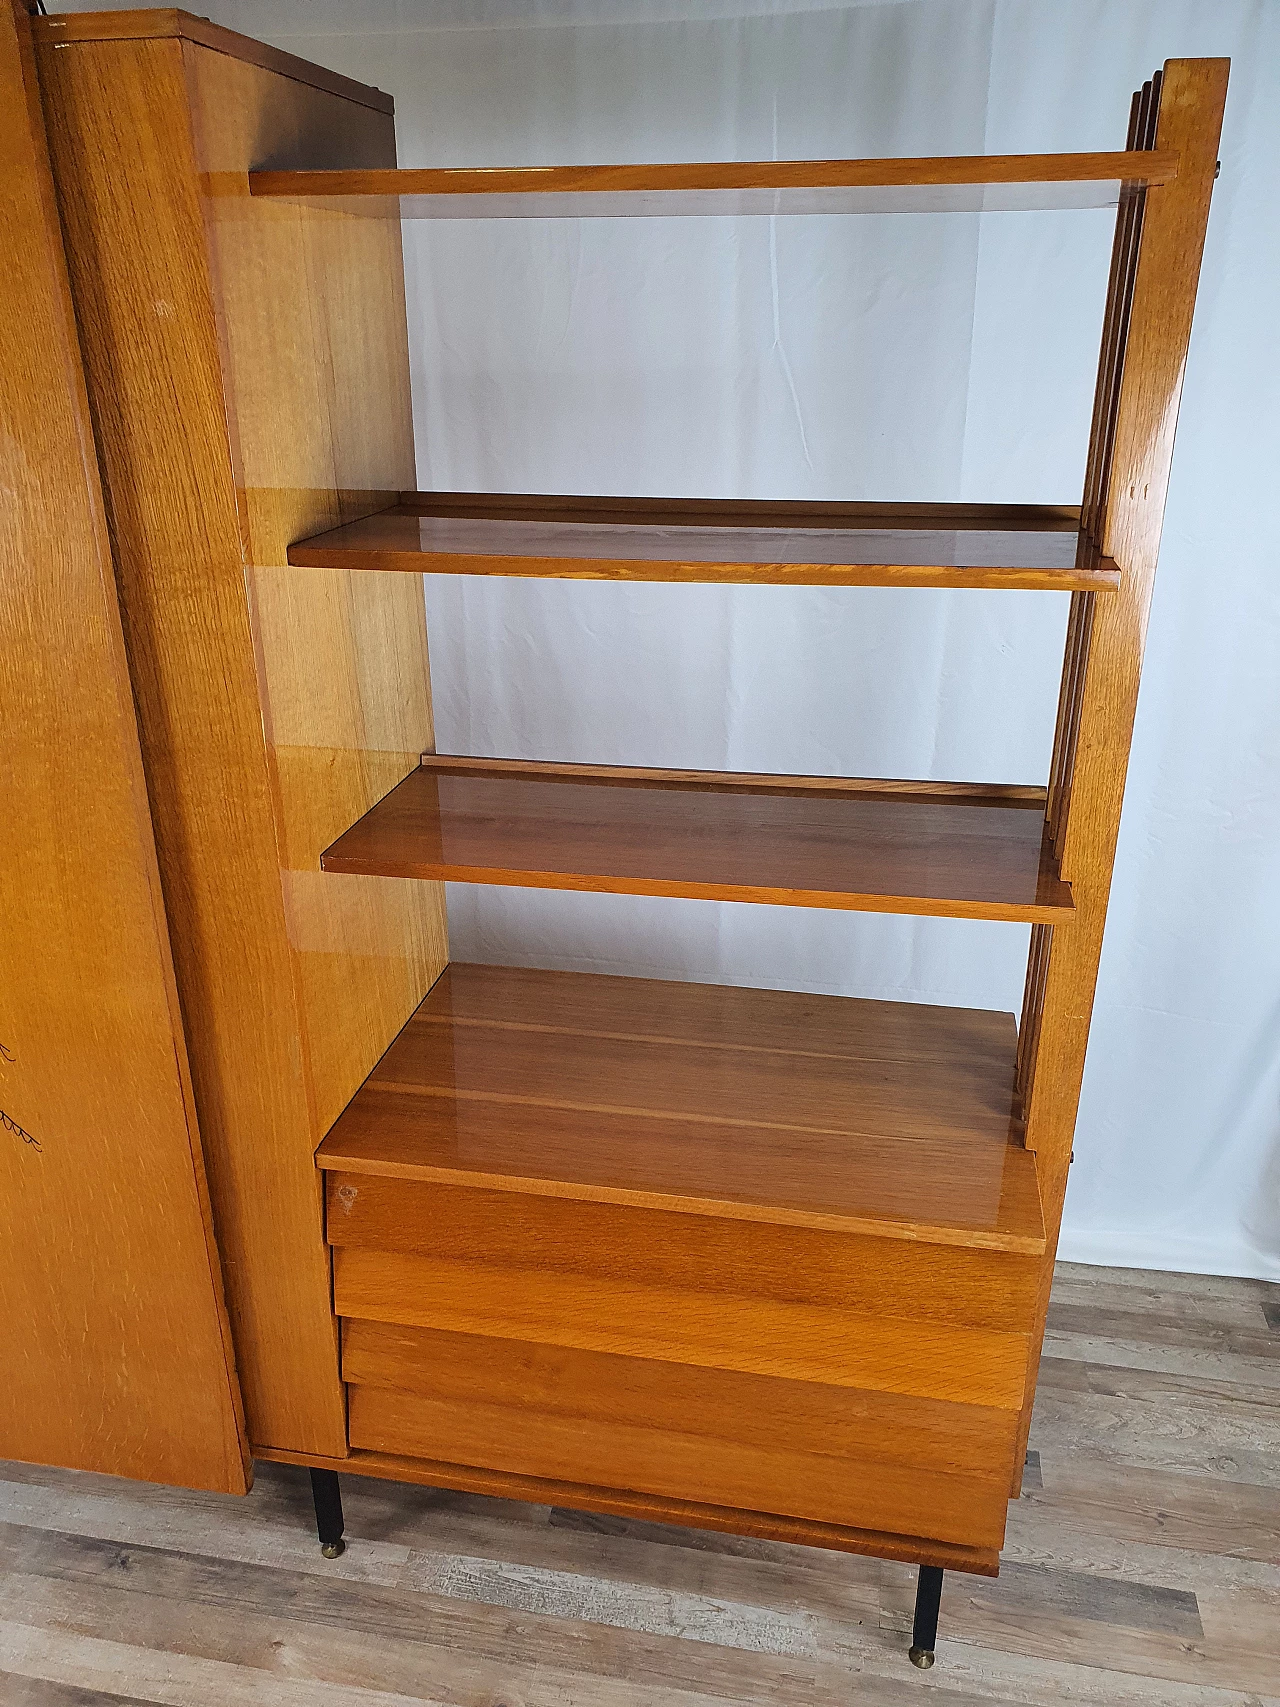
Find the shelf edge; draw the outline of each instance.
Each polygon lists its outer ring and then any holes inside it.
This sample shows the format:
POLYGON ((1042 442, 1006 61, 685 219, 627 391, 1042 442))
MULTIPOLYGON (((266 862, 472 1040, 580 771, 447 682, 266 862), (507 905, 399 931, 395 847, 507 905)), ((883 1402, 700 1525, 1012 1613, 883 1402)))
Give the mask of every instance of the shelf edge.
POLYGON ((57 48, 87 42, 178 39, 186 40, 390 116, 394 114, 394 100, 389 94, 179 8, 139 8, 131 10, 62 14, 32 18, 36 41, 57 48))
POLYGON ((470 168, 395 168, 324 171, 268 170, 249 173, 250 193, 260 197, 430 195, 516 195, 815 189, 1111 182, 1162 185, 1175 179, 1181 158, 1176 150, 1130 151, 738 162, 621 163, 598 165, 470 168))
POLYGON ((580 782, 589 785, 650 786, 689 792, 754 792, 784 795, 821 795, 860 799, 890 799, 906 803, 990 806, 1044 811, 1048 790, 1043 786, 1009 784, 712 771, 585 764, 432 753, 422 753, 419 768, 446 775, 491 776, 534 781, 580 782))
POLYGON ((328 873, 479 884, 494 887, 534 888, 583 893, 625 894, 677 899, 729 901, 741 904, 787 906, 836 911, 850 911, 921 917, 948 917, 999 922, 1065 924, 1075 915, 1069 885, 1059 878, 1058 885, 1067 894, 1057 902, 1020 903, 871 894, 854 891, 812 891, 737 885, 728 893, 726 885, 658 879, 635 879, 413 861, 394 862, 339 855, 327 850, 321 855, 320 868, 328 873))
POLYGON ((859 565, 747 563, 739 561, 684 561, 679 558, 655 559, 514 556, 324 547, 318 535, 288 547, 287 562, 292 567, 372 572, 485 575, 515 579, 613 580, 695 584, 739 584, 842 587, 877 586, 1006 591, 1109 592, 1119 588, 1119 568, 1067 568, 1055 570, 1011 567, 881 564, 859 565))
POLYGON ((845 1215, 756 1203, 735 1199, 696 1198, 623 1187, 596 1186, 581 1182, 485 1173, 430 1164, 343 1156, 338 1146, 326 1153, 322 1145, 315 1158, 318 1171, 412 1180, 527 1196, 542 1196, 581 1202, 596 1202, 727 1220, 739 1220, 887 1239, 901 1242, 993 1251, 1020 1256, 1043 1256, 1046 1246, 1045 1236, 996 1233, 892 1221, 872 1216, 845 1215))

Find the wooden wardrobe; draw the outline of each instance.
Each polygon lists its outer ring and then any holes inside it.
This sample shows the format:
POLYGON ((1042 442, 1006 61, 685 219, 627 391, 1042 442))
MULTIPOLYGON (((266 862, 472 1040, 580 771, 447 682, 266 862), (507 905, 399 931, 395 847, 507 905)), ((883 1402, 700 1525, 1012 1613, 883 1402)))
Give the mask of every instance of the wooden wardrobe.
POLYGON ((243 1493, 249 1462, 170 944, 75 321, 51 177, 27 13, 7 3, 0 7, 0 752, 0 1242, 0 1456, 243 1493))
MULTIPOLYGON (((33 23, 41 93, 87 381, 177 993, 190 1071, 251 1455, 312 1466, 323 1538, 340 1546, 333 1471, 368 1474, 879 1554, 923 1566, 913 1658, 931 1660, 942 1567, 993 1574, 1023 1461, 1087 1038, 1175 423, 1226 88, 1225 60, 1172 60, 1134 98, 1125 149, 1105 154, 467 171, 398 169, 389 97, 177 11, 65 15, 33 23), (1064 506, 768 503, 415 492, 400 218, 1007 210, 1111 206, 1118 214, 1084 494, 1064 506), (435 754, 421 572, 830 585, 1032 589, 1071 596, 1052 772, 1025 785, 655 771, 435 754), (1032 927, 1024 1010, 1013 1014, 448 963, 443 880, 1019 921, 1032 927)), ((161 1277, 140 1253, 136 1285, 153 1292, 161 1277)))

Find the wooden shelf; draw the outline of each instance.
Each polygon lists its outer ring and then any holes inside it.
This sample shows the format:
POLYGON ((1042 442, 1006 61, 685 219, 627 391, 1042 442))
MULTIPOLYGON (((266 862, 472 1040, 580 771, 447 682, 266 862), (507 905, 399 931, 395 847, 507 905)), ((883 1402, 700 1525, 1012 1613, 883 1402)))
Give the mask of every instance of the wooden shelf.
POLYGON ((1143 150, 1103 153, 805 161, 726 162, 471 169, 447 168, 253 172, 248 177, 253 196, 326 201, 346 210, 414 218, 517 218, 990 211, 1090 208, 1116 205, 1122 184, 1166 184, 1177 176, 1177 151, 1143 150))
POLYGON ((890 505, 417 493, 402 495, 401 504, 289 546, 288 562, 305 567, 538 577, 808 585, 882 585, 1107 591, 1119 585, 1119 568, 1080 531, 1078 510, 1049 506, 890 505))
POLYGON ((320 858, 324 871, 536 887, 1050 923, 1070 918, 1072 902, 1044 833, 1044 790, 988 785, 660 771, 424 755, 422 764, 339 838, 320 858))
POLYGON ((454 964, 447 969, 319 1147, 321 1169, 834 1230, 1029 1254, 1044 1252, 1044 1236, 1033 1154, 1009 1141, 1016 1037, 1011 1014, 558 972, 454 964))

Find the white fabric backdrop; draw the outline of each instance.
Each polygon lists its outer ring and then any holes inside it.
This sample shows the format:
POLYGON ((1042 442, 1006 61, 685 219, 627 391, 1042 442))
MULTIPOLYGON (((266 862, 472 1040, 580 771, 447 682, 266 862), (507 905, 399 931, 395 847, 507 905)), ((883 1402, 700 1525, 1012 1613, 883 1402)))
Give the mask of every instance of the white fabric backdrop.
MULTIPOLYGON (((1166 56, 1230 55, 1235 63, 1186 391, 1061 1252, 1085 1260, 1280 1277, 1280 904, 1277 900, 1277 553, 1263 505, 1275 498, 1280 351, 1274 334, 1280 113, 1280 4, 1246 0, 921 0, 829 6, 725 0, 211 0, 213 17, 394 93, 403 166, 1104 149, 1122 146, 1130 93, 1166 56)), ((420 485, 439 488, 707 495, 1073 502, 1079 499, 1111 225, 1108 213, 406 225, 406 249, 420 485)), ((430 579, 427 588, 439 749, 569 760, 1019 781, 1045 778, 1056 698, 1066 596, 968 592, 682 588, 430 579)), ((1017 1009, 1028 937, 1025 927, 457 887, 449 897, 454 956, 1017 1009)))

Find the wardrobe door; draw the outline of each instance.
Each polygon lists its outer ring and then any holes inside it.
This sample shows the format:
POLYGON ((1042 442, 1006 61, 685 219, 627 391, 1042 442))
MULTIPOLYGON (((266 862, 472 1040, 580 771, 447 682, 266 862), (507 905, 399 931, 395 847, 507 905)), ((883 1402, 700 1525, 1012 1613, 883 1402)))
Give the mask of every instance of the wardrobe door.
POLYGON ((0 1214, 0 1456, 242 1493, 249 1475, 238 1390, 177 999, 88 406, 47 153, 25 5, 7 0, 0 7, 0 662, 0 792, 5 816, 0 856, 0 1214))

